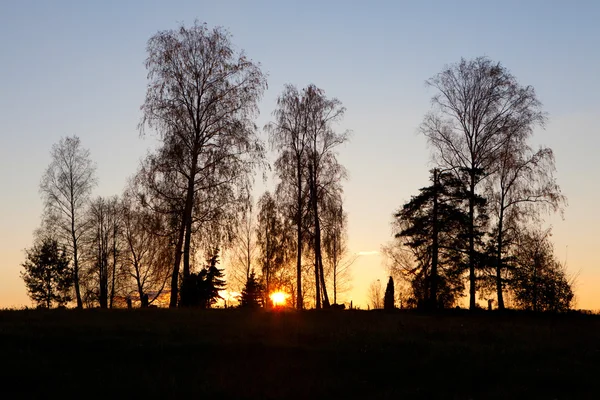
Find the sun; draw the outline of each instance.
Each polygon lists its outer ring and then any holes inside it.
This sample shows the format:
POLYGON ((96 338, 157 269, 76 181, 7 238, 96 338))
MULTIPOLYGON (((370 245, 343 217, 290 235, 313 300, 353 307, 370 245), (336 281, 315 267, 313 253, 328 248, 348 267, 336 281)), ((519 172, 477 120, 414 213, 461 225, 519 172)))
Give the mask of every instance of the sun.
POLYGON ((279 291, 278 292, 274 292, 270 294, 270 298, 274 307, 281 307, 285 306, 286 302, 286 298, 289 296, 286 293, 279 291))

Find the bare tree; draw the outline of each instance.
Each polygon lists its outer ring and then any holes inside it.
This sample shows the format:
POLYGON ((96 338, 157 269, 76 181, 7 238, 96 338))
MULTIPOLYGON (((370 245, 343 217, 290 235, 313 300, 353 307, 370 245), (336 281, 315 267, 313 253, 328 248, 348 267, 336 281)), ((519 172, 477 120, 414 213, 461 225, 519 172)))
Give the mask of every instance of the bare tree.
MULTIPOLYGON (((259 256, 258 260, 261 268, 264 285, 265 296, 269 296, 273 289, 280 289, 285 283, 281 278, 285 275, 280 272, 287 264, 290 252, 290 241, 288 237, 284 218, 274 197, 267 191, 260 198, 258 204, 258 223, 256 229, 256 234, 259 256)), ((264 303, 269 304, 268 298, 264 303)))
POLYGON ((478 185, 496 171, 499 154, 509 141, 522 144, 526 138, 531 135, 533 127, 544 124, 545 117, 533 88, 520 86, 514 77, 499 63, 495 63, 483 56, 472 60, 460 60, 426 82, 439 92, 432 98, 433 110, 425 118, 420 130, 427 138, 434 152, 434 158, 440 166, 453 169, 459 175, 463 177, 468 188, 469 238, 469 279, 470 309, 476 308, 476 258, 475 239, 477 234, 476 213, 476 198, 478 185))
POLYGON ((342 118, 345 110, 337 99, 328 99, 322 90, 311 84, 301 91, 292 85, 286 85, 283 92, 278 99, 278 108, 274 111, 275 121, 267 124, 266 129, 270 134, 270 141, 273 148, 279 152, 275 165, 280 182, 277 189, 278 197, 286 199, 293 214, 293 219, 296 230, 297 255, 296 259, 297 285, 297 307, 302 309, 302 255, 306 239, 310 238, 312 245, 310 249, 314 258, 315 307, 320 309, 322 300, 325 306, 329 305, 323 265, 320 212, 325 198, 341 193, 340 181, 345 177, 345 170, 337 161, 335 148, 347 140, 348 132, 338 134, 331 126, 342 118))
POLYGON ((534 153, 526 144, 510 141, 501 149, 498 160, 498 169, 494 179, 489 180, 488 189, 488 197, 496 215, 495 242, 495 272, 497 303, 500 310, 505 309, 503 295, 504 279, 502 278, 507 229, 515 234, 521 223, 537 219, 538 213, 543 209, 556 212, 566 203, 566 199, 562 194, 554 176, 555 167, 553 152, 548 148, 541 148, 534 153))
POLYGON ((51 152, 52 161, 46 170, 40 184, 40 189, 44 202, 46 217, 46 222, 52 225, 62 244, 66 246, 73 264, 73 284, 75 289, 77 308, 83 308, 79 279, 80 270, 80 240, 85 231, 84 211, 92 189, 96 185, 95 168, 90 158, 89 150, 83 148, 78 136, 60 138, 58 143, 53 146, 51 152))
POLYGON ((159 298, 168 283, 170 272, 169 266, 172 261, 171 247, 172 233, 165 225, 166 216, 143 208, 134 198, 126 197, 123 203, 123 238, 126 246, 123 252, 123 268, 128 278, 134 280, 133 290, 128 291, 127 295, 131 298, 131 293, 137 293, 141 307, 147 307, 159 298))
POLYGON ((321 215, 324 221, 324 227, 323 246, 327 268, 325 272, 325 276, 330 275, 333 294, 333 304, 337 304, 339 298, 339 294, 350 290, 350 279, 351 281, 350 269, 352 265, 358 257, 357 255, 349 255, 347 245, 347 215, 341 203, 341 198, 336 201, 330 201, 321 215))
POLYGON ((368 299, 371 309, 379 309, 383 308, 383 300, 384 296, 381 283, 379 279, 372 282, 369 287, 368 292, 368 299))
POLYGON ((309 133, 309 150, 307 154, 308 180, 310 207, 313 219, 312 227, 313 237, 313 251, 315 259, 316 307, 320 309, 320 301, 322 295, 323 307, 330 307, 323 265, 322 246, 321 211, 325 202, 330 201, 340 200, 342 191, 340 183, 346 176, 345 168, 338 163, 335 148, 348 140, 349 132, 336 133, 331 126, 342 119, 345 111, 338 99, 328 99, 322 90, 313 85, 309 85, 304 91, 304 97, 306 117, 306 128, 309 133))
POLYGON ((255 262, 257 249, 255 233, 256 226, 254 209, 252 199, 249 197, 246 205, 239 214, 232 246, 229 253, 228 286, 233 286, 238 291, 245 287, 250 277, 255 262))
POLYGON ((302 256, 304 231, 303 226, 303 215, 306 210, 306 186, 305 182, 306 164, 306 156, 308 145, 308 133, 305 128, 306 122, 301 101, 301 95, 296 87, 288 84, 284 88, 282 93, 277 100, 277 109, 272 113, 276 120, 266 125, 265 129, 269 132, 269 138, 272 148, 278 152, 278 157, 274 165, 280 181, 277 190, 278 197, 288 204, 296 230, 296 309, 302 309, 304 305, 303 298, 302 273, 302 256))
POLYGON ((112 308, 117 290, 117 285, 121 284, 119 262, 120 264, 122 238, 121 231, 121 207, 117 196, 107 199, 99 197, 91 201, 87 213, 87 223, 89 228, 86 234, 88 269, 87 277, 93 281, 85 286, 91 290, 90 294, 99 304, 100 308, 112 308))
MULTIPOLYGON (((196 22, 193 26, 159 32, 148 41, 146 65, 150 82, 142 108, 143 118, 140 124, 141 131, 146 126, 157 130, 167 150, 163 153, 169 156, 165 165, 169 167, 172 180, 184 183, 184 199, 177 222, 177 236, 171 284, 171 308, 177 305, 180 264, 183 256, 183 277, 189 276, 193 225, 206 219, 196 217, 198 204, 207 204, 198 200, 198 196, 223 185, 247 185, 247 179, 252 169, 264 159, 264 150, 256 134, 256 128, 252 120, 258 111, 257 104, 266 86, 266 80, 258 65, 247 59, 243 52, 236 53, 233 49, 229 32, 219 27, 209 30, 206 25, 196 22)), ((207 195, 209 202, 215 198, 207 195)))

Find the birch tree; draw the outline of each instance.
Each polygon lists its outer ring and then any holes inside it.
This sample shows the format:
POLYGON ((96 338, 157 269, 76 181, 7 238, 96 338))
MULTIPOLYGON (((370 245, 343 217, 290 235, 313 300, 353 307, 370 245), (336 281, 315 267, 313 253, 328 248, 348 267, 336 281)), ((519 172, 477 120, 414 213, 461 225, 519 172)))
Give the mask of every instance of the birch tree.
POLYGON ((155 129, 170 155, 167 164, 175 180, 185 183, 180 213, 177 219, 177 231, 171 285, 171 307, 177 306, 180 265, 183 257, 183 277, 190 275, 190 260, 194 223, 198 224, 205 220, 196 218, 198 197, 223 186, 245 186, 252 169, 264 159, 264 150, 257 136, 253 120, 258 111, 258 103, 266 87, 266 80, 258 65, 247 58, 243 51, 236 52, 231 42, 231 36, 224 28, 209 29, 206 25, 195 22, 193 26, 159 32, 148 41, 146 66, 149 82, 145 101, 141 108, 143 115, 140 127, 143 133, 145 127, 155 129))
POLYGON ((40 183, 40 192, 44 201, 45 217, 45 223, 52 225, 51 229, 55 232, 60 241, 67 249, 73 270, 73 284, 75 291, 77 308, 83 307, 80 285, 80 241, 86 229, 85 220, 85 208, 92 190, 96 184, 95 167, 91 159, 89 150, 82 147, 80 139, 76 136, 61 138, 57 144, 52 146, 51 154, 52 160, 45 172, 40 183))

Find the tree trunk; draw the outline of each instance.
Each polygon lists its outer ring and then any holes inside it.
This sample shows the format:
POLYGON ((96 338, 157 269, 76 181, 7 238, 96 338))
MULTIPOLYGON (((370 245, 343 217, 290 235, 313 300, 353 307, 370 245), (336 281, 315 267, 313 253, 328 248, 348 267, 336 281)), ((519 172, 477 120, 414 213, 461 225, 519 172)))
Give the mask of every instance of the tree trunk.
POLYGON ((501 268, 502 270, 502 258, 503 236, 503 218, 504 210, 503 205, 504 199, 502 199, 501 204, 498 226, 498 237, 496 261, 496 284, 497 294, 498 310, 504 310, 505 306, 504 305, 502 285, 501 268))
POLYGON ((117 258, 116 237, 117 233, 116 230, 113 230, 113 254, 112 277, 111 288, 110 299, 109 308, 113 309, 113 304, 115 293, 116 271, 117 258))
POLYGON ((316 234, 315 243, 316 247, 317 259, 319 267, 319 274, 321 282, 321 290, 323 297, 323 301, 322 306, 325 308, 329 308, 330 304, 326 287, 324 275, 324 271, 322 258, 321 239, 321 233, 319 219, 316 215, 315 222, 316 226, 315 227, 316 234))
POLYGON ((186 230, 183 254, 184 259, 183 276, 186 279, 190 273, 190 251, 191 245, 192 223, 192 214, 194 198, 195 180, 198 158, 198 147, 194 145, 194 153, 192 157, 192 162, 188 184, 186 199, 186 204, 184 214, 184 221, 186 230))
POLYGON ((303 206, 302 195, 302 177, 300 160, 297 160, 297 208, 296 222, 297 228, 297 272, 297 287, 296 308, 299 310, 303 309, 302 282, 301 284, 302 264, 302 210, 303 206))
POLYGON ((434 169, 433 202, 433 213, 432 246, 432 258, 431 281, 429 305, 432 309, 437 309, 437 292, 438 270, 438 265, 439 243, 438 238, 439 234, 438 223, 438 173, 437 169, 434 169))
POLYGON ((185 229, 185 223, 182 219, 180 230, 178 234, 178 238, 176 246, 175 258, 174 262, 172 275, 171 280, 171 288, 169 308, 173 308, 177 307, 178 291, 179 269, 183 252, 182 252, 185 229))
POLYGON ((186 228, 184 245, 183 262, 183 279, 187 278, 190 274, 190 253, 191 245, 192 223, 192 219, 190 215, 186 223, 186 228))
POLYGON ((469 306, 470 310, 476 309, 476 293, 475 270, 474 227, 475 188, 475 172, 473 169, 470 173, 469 210, 469 279, 470 289, 469 287, 470 299, 469 306))
MULTIPOLYGON (((194 195, 194 181, 198 158, 197 151, 193 151, 192 164, 188 184, 185 207, 183 212, 180 230, 176 249, 176 253, 171 282, 171 289, 170 308, 176 307, 178 298, 178 288, 179 270, 183 254, 184 264, 183 277, 189 276, 190 270, 189 259, 190 255, 191 229, 192 214, 194 195), (185 246, 184 243, 184 235, 185 237, 185 246)), ((196 145, 193 150, 197 150, 196 145)))
POLYGON ((74 216, 71 221, 71 231, 73 243, 73 281, 75 289, 77 305, 77 309, 82 309, 83 305, 80 291, 79 278, 78 248, 77 240, 75 231, 74 222, 74 216))

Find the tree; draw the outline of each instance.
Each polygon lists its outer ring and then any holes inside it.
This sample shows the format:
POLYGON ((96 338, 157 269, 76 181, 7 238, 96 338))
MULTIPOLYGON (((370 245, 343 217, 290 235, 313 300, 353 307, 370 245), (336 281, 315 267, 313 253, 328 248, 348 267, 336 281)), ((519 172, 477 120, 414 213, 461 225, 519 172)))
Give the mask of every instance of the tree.
POLYGON ((80 249, 79 242, 85 231, 84 210, 92 188, 96 185, 95 168, 91 160, 89 151, 82 147, 80 140, 77 136, 60 138, 58 143, 53 146, 51 152, 52 161, 46 170, 40 184, 40 190, 44 203, 47 223, 51 225, 61 244, 68 246, 70 259, 72 260, 73 283, 77 302, 77 308, 82 308, 83 304, 80 291, 79 275, 80 259, 80 249))
POLYGON ((253 168, 264 159, 264 150, 256 134, 256 127, 252 121, 258 110, 257 104, 266 87, 266 80, 259 67, 247 58, 243 52, 235 52, 231 43, 231 36, 227 31, 219 27, 209 30, 206 25, 197 23, 188 28, 182 24, 177 31, 169 30, 159 32, 148 41, 148 57, 146 61, 149 83, 145 101, 142 107, 143 117, 140 126, 142 133, 145 126, 156 129, 162 140, 165 158, 156 164, 164 166, 171 181, 182 183, 183 200, 179 203, 176 223, 177 235, 171 283, 171 306, 176 307, 180 265, 183 257, 183 277, 189 276, 192 236, 194 223, 199 224, 212 215, 212 210, 202 206, 211 206, 229 199, 225 196, 215 200, 214 194, 231 194, 230 190, 219 190, 223 187, 247 187, 249 175, 253 168), (198 213, 205 214, 198 219, 198 213))
POLYGON ((338 163, 335 151, 336 147, 346 142, 349 134, 347 131, 340 134, 334 131, 332 125, 342 119, 346 110, 337 98, 328 99, 322 90, 313 85, 309 85, 304 91, 304 99, 307 116, 306 128, 309 134, 308 161, 308 181, 310 205, 310 210, 313 220, 312 228, 313 234, 313 251, 315 259, 316 307, 320 307, 321 294, 324 307, 330 307, 323 266, 322 243, 321 214, 323 203, 332 198, 341 200, 341 181, 346 175, 345 169, 338 163))
POLYGON ((477 235, 476 214, 476 204, 478 185, 496 171, 499 155, 503 148, 511 141, 522 144, 527 137, 531 135, 533 127, 544 124, 545 117, 533 88, 520 86, 514 77, 499 63, 495 63, 483 56, 472 60, 461 59, 459 63, 450 66, 426 82, 439 92, 432 98, 433 110, 426 116, 420 130, 427 138, 433 150, 435 159, 440 166, 452 169, 463 178, 468 188, 468 210, 469 222, 468 229, 469 251, 468 256, 470 309, 476 308, 476 274, 477 256, 475 244, 477 235))
POLYGON ((307 238, 311 241, 310 251, 314 257, 315 308, 321 308, 321 301, 327 307, 329 303, 323 268, 321 214, 324 202, 327 196, 335 196, 341 193, 340 181, 345 177, 345 170, 337 161, 335 148, 347 140, 348 133, 336 133, 331 126, 342 118, 345 110, 338 99, 328 99, 322 90, 313 85, 307 87, 300 92, 292 85, 286 85, 277 102, 278 107, 274 112, 275 121, 266 125, 272 148, 279 152, 275 165, 280 182, 277 189, 278 197, 284 198, 290 208, 296 231, 297 255, 296 262, 298 302, 297 307, 302 309, 302 254, 307 238))
POLYGON ((562 194, 554 176, 555 167, 553 152, 548 148, 541 148, 535 153, 528 145, 511 140, 501 149, 498 160, 498 169, 494 179, 489 180, 487 191, 496 216, 494 256, 495 262, 495 282, 498 308, 501 310, 505 308, 503 296, 504 281, 503 274, 505 263, 505 253, 510 244, 509 236, 511 232, 515 234, 519 228, 519 224, 531 220, 535 221, 540 210, 557 211, 561 210, 561 206, 566 203, 566 199, 562 194))
POLYGON ((219 249, 214 249, 210 255, 205 266, 197 273, 191 273, 186 277, 182 279, 180 299, 180 305, 184 307, 199 307, 204 309, 209 308, 222 296, 218 293, 226 288, 225 284, 224 275, 221 269, 217 268, 219 261, 219 249))
POLYGON ((26 260, 22 265, 25 270, 21 272, 21 276, 25 283, 30 298, 40 306, 47 308, 51 308, 55 304, 62 307, 72 299, 69 293, 73 283, 73 272, 69 265, 69 259, 65 249, 61 249, 57 240, 49 238, 45 238, 31 249, 26 251, 27 256, 26 260))
POLYGON ((379 278, 378 280, 372 282, 369 287, 368 292, 368 298, 369 304, 372 309, 381 309, 383 305, 383 297, 381 285, 379 278))
MULTIPOLYGON (((287 233, 284 218, 274 197, 267 190, 260 198, 258 202, 258 223, 256 229, 256 233, 258 252, 258 262, 262 271, 262 276, 264 283, 264 293, 266 297, 272 292, 273 287, 279 287, 285 284, 281 279, 277 279, 277 274, 287 264, 290 247, 290 242, 287 233)), ((269 304, 268 299, 265 299, 265 304, 269 304)))
POLYGON ((247 200, 247 206, 243 208, 238 217, 238 223, 235 229, 235 233, 232 247, 230 253, 230 261, 228 271, 228 284, 238 290, 246 285, 256 260, 257 245, 255 232, 256 228, 255 215, 253 207, 253 200, 249 197, 247 200))
MULTIPOLYGON (((452 306, 464 288, 462 279, 465 254, 468 246, 465 239, 467 235, 468 217, 464 211, 465 193, 463 182, 449 171, 441 171, 434 169, 431 177, 432 185, 421 189, 419 194, 403 205, 395 214, 396 246, 409 248, 409 253, 396 253, 393 248, 384 250, 392 262, 392 266, 396 271, 395 275, 403 277, 410 282, 415 303, 418 307, 433 308, 442 308, 452 306)), ((477 198, 477 206, 483 205, 483 199, 477 198)))
POLYGON ((167 284, 170 274, 169 266, 172 261, 170 246, 171 237, 169 229, 164 226, 166 222, 163 214, 152 212, 142 207, 131 194, 127 192, 122 205, 122 232, 124 244, 122 262, 124 271, 129 279, 126 283, 130 288, 127 292, 129 297, 133 293, 137 293, 141 307, 146 308, 160 296, 167 284), (133 287, 128 285, 133 279, 133 287))
POLYGON ((107 199, 99 197, 90 202, 86 215, 88 228, 86 234, 86 254, 89 261, 85 278, 90 280, 85 285, 90 292, 85 296, 98 302, 100 308, 112 308, 116 292, 116 286, 122 283, 118 276, 121 271, 119 265, 122 249, 122 235, 121 206, 117 196, 107 199))
POLYGON ((242 291, 241 296, 240 307, 247 308, 256 308, 260 307, 263 303, 263 290, 262 286, 256 277, 254 271, 251 271, 245 286, 242 291))
POLYGON ((350 290, 350 268, 357 258, 357 255, 348 256, 347 239, 347 215, 343 208, 341 197, 335 201, 328 201, 321 215, 324 227, 323 243, 323 247, 327 269, 324 276, 330 275, 333 295, 333 304, 337 304, 339 299, 339 294, 350 290))
POLYGON ((395 304, 394 283, 393 278, 390 276, 387 284, 384 296, 384 309, 387 310, 391 310, 395 309, 395 304))
POLYGON ((274 120, 264 127, 269 133, 270 146, 279 153, 274 165, 280 181, 277 188, 278 196, 286 202, 289 208, 296 230, 296 309, 303 309, 302 264, 302 257, 304 230, 303 225, 303 215, 306 210, 306 155, 308 145, 308 132, 304 127, 306 123, 300 96, 297 87, 287 84, 277 100, 277 109, 273 111, 274 120))
POLYGON ((574 296, 571 283, 568 278, 564 267, 555 258, 552 244, 549 239, 551 233, 549 229, 545 231, 536 230, 530 231, 524 231, 519 234, 515 257, 515 266, 510 286, 514 294, 516 304, 521 308, 534 311, 547 311, 560 312, 569 310, 574 296))

